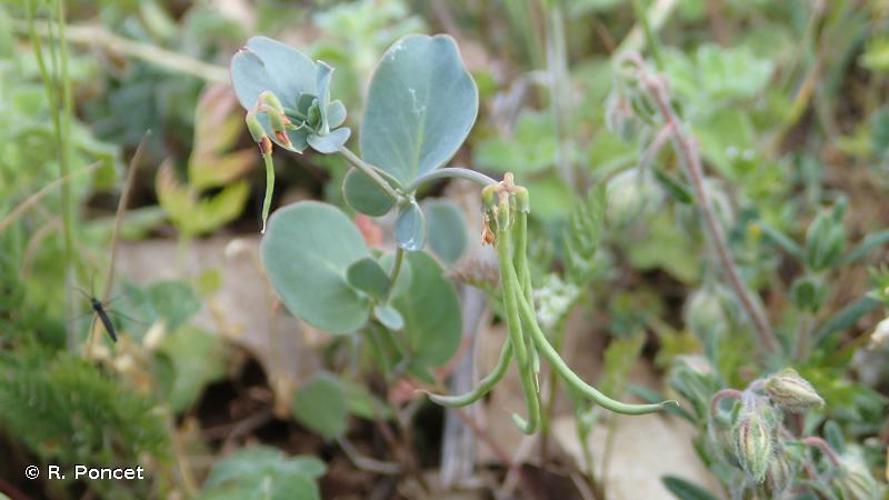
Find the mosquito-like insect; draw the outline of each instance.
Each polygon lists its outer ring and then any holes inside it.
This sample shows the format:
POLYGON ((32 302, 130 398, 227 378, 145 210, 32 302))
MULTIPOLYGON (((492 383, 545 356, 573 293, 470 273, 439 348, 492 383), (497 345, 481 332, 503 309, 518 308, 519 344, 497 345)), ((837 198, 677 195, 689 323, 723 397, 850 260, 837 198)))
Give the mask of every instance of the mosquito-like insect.
MULTIPOLYGON (((83 295, 88 301, 93 313, 97 316, 112 341, 116 343, 118 338, 116 328, 109 314, 109 312, 136 323, 142 323, 129 317, 118 311, 114 311, 107 308, 107 305, 102 303, 94 294, 89 293, 78 287, 74 288, 83 295)), ((93 330, 91 326, 90 333, 93 330)))
POLYGON ((101 301, 100 301, 95 297, 91 296, 87 296, 91 307, 100 320, 109 336, 113 342, 117 342, 117 335, 116 330, 112 322, 101 301))

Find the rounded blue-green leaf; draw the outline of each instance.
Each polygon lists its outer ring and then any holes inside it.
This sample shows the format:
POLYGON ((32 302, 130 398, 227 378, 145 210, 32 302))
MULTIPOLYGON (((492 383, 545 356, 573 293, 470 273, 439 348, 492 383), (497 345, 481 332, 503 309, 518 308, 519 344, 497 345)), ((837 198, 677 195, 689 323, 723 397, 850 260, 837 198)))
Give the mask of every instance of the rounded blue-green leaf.
POLYGON ((385 298, 390 288, 390 282, 389 277, 380 264, 374 259, 370 257, 365 257, 350 265, 347 271, 347 278, 349 282, 353 287, 366 293, 375 299, 381 300, 385 298))
POLYGON ((453 156, 466 138, 476 119, 478 108, 478 91, 475 83, 464 66, 455 41, 449 36, 408 35, 395 43, 385 52, 374 73, 368 91, 366 110, 361 128, 360 141, 361 153, 364 160, 385 170, 405 186, 419 176, 442 166, 453 156))
POLYGON ((344 104, 340 100, 336 100, 327 105, 327 115, 328 123, 331 129, 334 129, 341 126, 345 121, 347 117, 347 111, 344 104))
POLYGON ((251 109, 255 106, 260 93, 267 90, 273 91, 286 108, 295 108, 297 100, 302 93, 315 94, 317 87, 317 66, 311 59, 292 47, 264 36, 257 36, 249 39, 246 45, 233 56, 230 68, 232 84, 238 99, 244 108, 251 109))
POLYGON ((385 304, 381 304, 374 307, 374 317, 384 326, 389 330, 398 331, 404 328, 404 320, 399 311, 390 305, 385 304))
POLYGON ((398 245, 405 250, 410 251, 416 251, 420 250, 424 247, 426 240, 426 227, 425 218, 423 213, 419 206, 414 200, 410 203, 401 207, 396 221, 395 232, 395 238, 398 245))
POLYGON ((333 206, 313 201, 305 201, 290 205, 276 211, 270 218, 268 228, 261 245, 262 261, 273 286, 290 312, 315 327, 336 334, 352 333, 366 324, 369 316, 369 302, 366 296, 348 284, 346 270, 355 262, 370 255, 361 233, 345 214, 333 206))
POLYGON ((439 366, 450 360, 458 349, 462 334, 462 317, 458 298, 453 284, 443 276, 442 268, 434 258, 423 252, 414 252, 406 255, 411 269, 411 283, 407 292, 393 300, 393 304, 400 312, 404 320, 404 330, 412 360, 412 366, 419 367, 439 366))
POLYGON ((344 199, 351 208, 363 214, 376 217, 384 215, 390 211, 396 201, 379 187, 371 178, 361 171, 353 168, 349 170, 344 178, 342 188, 344 199))
POLYGON ((348 140, 351 134, 351 129, 343 127, 324 135, 314 134, 307 135, 307 142, 315 150, 324 154, 333 154, 340 150, 348 140))
POLYGON ((460 259, 466 249, 468 241, 466 221, 460 209, 453 203, 447 200, 441 199, 439 200, 430 200, 423 203, 422 208, 425 216, 428 229, 428 242, 431 250, 446 263, 452 264, 460 259))

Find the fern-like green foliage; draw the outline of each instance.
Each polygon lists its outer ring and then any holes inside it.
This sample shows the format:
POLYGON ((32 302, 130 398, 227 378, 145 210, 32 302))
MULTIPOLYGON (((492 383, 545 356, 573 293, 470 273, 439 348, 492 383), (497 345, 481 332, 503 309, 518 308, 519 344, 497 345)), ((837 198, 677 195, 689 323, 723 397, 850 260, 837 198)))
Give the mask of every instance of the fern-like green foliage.
POLYGON ((146 454, 163 459, 169 455, 169 445, 163 421, 149 399, 126 389, 113 379, 101 373, 95 365, 64 352, 53 352, 40 348, 28 347, 0 354, 0 429, 9 436, 24 443, 41 459, 67 465, 80 463, 101 466, 138 465, 140 456, 146 454))
POLYGON ((566 279, 578 286, 583 286, 591 279, 595 271, 594 261, 602 237, 606 204, 606 191, 604 183, 588 192, 586 199, 579 202, 573 211, 563 237, 563 259, 566 279))

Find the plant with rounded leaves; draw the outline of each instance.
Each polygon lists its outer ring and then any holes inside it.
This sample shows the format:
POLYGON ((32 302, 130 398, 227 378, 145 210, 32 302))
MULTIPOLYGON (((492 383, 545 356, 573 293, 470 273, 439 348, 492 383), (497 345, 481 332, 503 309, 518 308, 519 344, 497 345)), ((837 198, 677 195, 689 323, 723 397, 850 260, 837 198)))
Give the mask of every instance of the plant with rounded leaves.
POLYGON ((537 375, 541 355, 576 392, 614 411, 630 414, 650 413, 675 402, 635 405, 614 401, 580 379, 561 358, 539 326, 533 302, 527 255, 527 217, 531 207, 527 190, 514 184, 510 173, 499 183, 480 173, 462 168, 442 168, 462 145, 476 120, 479 90, 464 66, 455 41, 447 36, 408 35, 395 43, 383 54, 370 82, 360 134, 360 157, 345 146, 352 133, 343 125, 347 112, 341 101, 331 100, 330 87, 333 69, 321 61, 315 62, 291 47, 264 37, 253 38, 231 60, 232 81, 241 104, 247 109, 247 125, 265 160, 268 182, 263 214, 262 258, 272 283, 291 312, 313 326, 336 334, 381 333, 397 345, 398 365, 416 377, 431 381, 428 368, 444 364, 456 353, 461 333, 460 307, 452 284, 444 277, 440 263, 422 251, 427 245, 445 262, 457 261, 465 245, 465 225, 459 213, 441 201, 418 203, 416 192, 427 182, 449 177, 467 178, 483 186, 487 238, 497 249, 509 342, 504 344, 497 367, 470 393, 460 396, 429 395, 434 401, 447 406, 461 406, 478 400, 501 379, 514 355, 517 360, 527 404, 528 418, 514 416, 514 421, 526 434, 536 431, 541 416, 537 375), (321 154, 340 154, 354 167, 343 179, 344 200, 357 212, 376 217, 397 210, 394 234, 398 249, 389 256, 369 249, 355 225, 338 209, 319 202, 300 202, 278 210, 264 229, 274 182, 271 156, 272 144, 300 153, 310 147, 321 154))

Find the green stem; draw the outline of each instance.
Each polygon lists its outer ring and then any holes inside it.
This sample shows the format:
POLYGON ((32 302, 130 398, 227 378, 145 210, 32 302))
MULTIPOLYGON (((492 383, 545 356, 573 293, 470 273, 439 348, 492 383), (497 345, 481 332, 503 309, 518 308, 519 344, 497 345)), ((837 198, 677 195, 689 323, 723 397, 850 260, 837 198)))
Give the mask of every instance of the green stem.
POLYGON ((460 178, 474 182, 482 186, 494 185, 498 182, 483 173, 474 170, 454 167, 436 170, 419 177, 406 187, 405 192, 410 193, 416 190, 423 184, 441 179, 454 178, 460 178))
MULTIPOLYGON (((618 413, 636 415, 651 413, 661 410, 670 405, 678 405, 678 401, 670 400, 655 404, 629 404, 617 401, 607 396, 585 382, 576 374, 572 371, 548 341, 537 323, 535 314, 532 307, 524 300, 520 300, 518 305, 520 314, 530 328, 533 342, 550 364, 569 385, 599 405, 618 413)), ((509 279, 517 283, 518 279, 513 269, 508 269, 512 271, 512 275, 509 279)))
POLYGON ((665 80, 649 73, 640 57, 632 57, 632 61, 638 69, 641 82, 651 96, 662 117, 671 128, 676 156, 692 186, 696 203, 703 219, 704 225, 716 251, 720 266, 748 316, 759 338, 758 346, 763 354, 780 354, 781 345, 772 329, 767 316, 757 296, 748 289, 730 248, 723 228, 717 217, 708 191, 705 187, 704 173, 698 143, 679 118, 672 106, 665 80))
MULTIPOLYGON (((63 0, 58 0, 56 6, 57 22, 61 25, 58 42, 60 47, 61 59, 57 75, 61 88, 53 90, 53 76, 48 72, 43 53, 41 39, 35 27, 34 14, 34 3, 30 0, 26 3, 28 24, 31 41, 34 48, 35 58, 43 81, 54 129, 60 173, 60 177, 65 178, 69 174, 68 155, 69 132, 72 110, 70 84, 68 77, 67 47, 65 40, 64 21, 65 17, 63 0)), ((60 185, 61 207, 65 248, 64 252, 66 289, 73 288, 73 272, 74 250, 72 223, 71 197, 69 183, 65 182, 60 185)), ((68 293, 66 297, 66 305, 69 343, 73 342, 73 299, 68 293)))
POLYGON ((275 174, 272 153, 263 153, 262 156, 266 172, 266 181, 265 196, 263 201, 262 216, 262 226, 261 233, 265 233, 269 213, 274 190, 275 174))
POLYGON ((390 275, 389 280, 390 285, 387 295, 387 301, 390 299, 396 287, 396 282, 400 274, 402 268, 405 255, 405 250, 399 246, 396 251, 394 266, 390 275))
POLYGON ((632 3, 635 16, 642 28, 646 42, 650 50, 653 59, 657 68, 662 71, 664 68, 664 61, 660 51, 660 46, 652 28, 648 15, 643 6, 641 0, 633 0, 632 3))
POLYGON ((470 391, 464 394, 448 396, 444 395, 428 394, 428 397, 434 402, 441 405, 451 407, 462 407, 474 403, 486 395, 502 378, 505 374, 512 359, 513 351, 511 342, 508 339, 502 346, 498 362, 492 371, 480 381, 478 385, 470 391))
POLYGON ((346 159, 349 163, 360 170, 373 180, 391 199, 397 202, 402 197, 390 184, 390 183, 381 176, 376 167, 365 162, 359 157, 345 146, 342 146, 339 151, 346 159))

